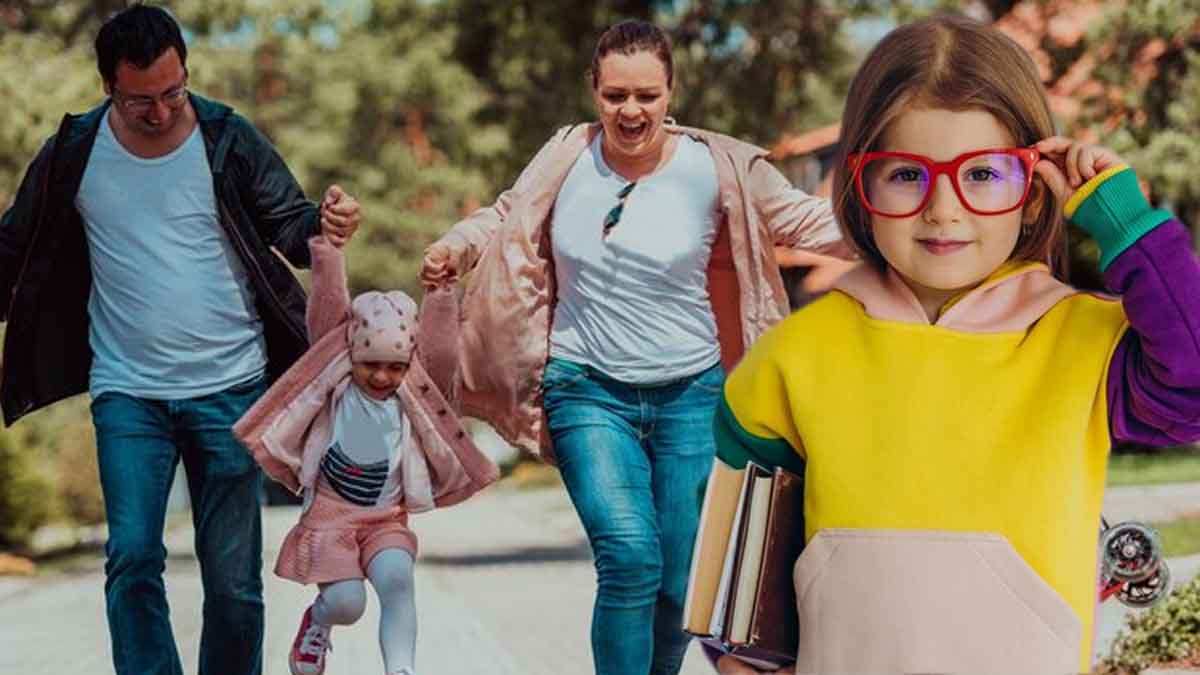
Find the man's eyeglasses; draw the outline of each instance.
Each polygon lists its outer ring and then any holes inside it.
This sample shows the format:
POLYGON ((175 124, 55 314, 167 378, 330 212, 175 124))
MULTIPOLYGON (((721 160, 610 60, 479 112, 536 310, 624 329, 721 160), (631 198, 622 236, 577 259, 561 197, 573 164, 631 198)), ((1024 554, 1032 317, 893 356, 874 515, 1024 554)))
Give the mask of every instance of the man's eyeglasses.
POLYGON ((971 212, 980 215, 997 215, 1010 212, 1022 206, 1027 199, 1032 181, 1034 166, 1041 156, 1035 148, 1000 148, 969 152, 945 162, 938 162, 921 155, 892 152, 873 152, 852 154, 847 158, 860 200, 870 213, 887 217, 901 218, 913 216, 923 210, 930 200, 933 186, 939 175, 946 174, 962 204, 971 212))
POLYGON ((159 100, 170 109, 179 109, 187 99, 187 84, 186 79, 184 83, 156 97, 146 96, 128 96, 120 92, 116 87, 112 85, 113 99, 125 110, 133 114, 140 114, 150 111, 159 100))
POLYGON ((608 213, 604 219, 602 228, 602 239, 606 239, 610 232, 619 222, 627 199, 637 184, 637 182, 633 181, 625 186, 617 193, 618 203, 608 213))

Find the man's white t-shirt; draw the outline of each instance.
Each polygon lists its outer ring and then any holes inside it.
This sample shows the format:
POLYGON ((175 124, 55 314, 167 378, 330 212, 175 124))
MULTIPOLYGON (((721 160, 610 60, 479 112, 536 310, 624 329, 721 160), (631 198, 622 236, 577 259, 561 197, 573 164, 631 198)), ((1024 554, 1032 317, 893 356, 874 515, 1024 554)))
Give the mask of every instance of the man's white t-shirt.
POLYGON ((90 323, 89 342, 94 355, 90 388, 93 398, 109 390, 145 398, 170 400, 206 396, 262 374, 267 363, 265 343, 249 279, 219 221, 211 171, 199 125, 181 146, 163 157, 147 159, 133 155, 121 145, 112 130, 108 112, 102 122, 75 202, 85 224, 92 278, 88 308, 90 323))

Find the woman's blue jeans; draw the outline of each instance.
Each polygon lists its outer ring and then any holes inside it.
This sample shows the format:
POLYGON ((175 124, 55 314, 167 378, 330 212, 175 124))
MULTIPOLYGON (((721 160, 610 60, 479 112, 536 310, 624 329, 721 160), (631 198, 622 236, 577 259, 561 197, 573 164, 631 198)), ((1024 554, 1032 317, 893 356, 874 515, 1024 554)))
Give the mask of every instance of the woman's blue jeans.
POLYGON ((725 377, 719 364, 697 375, 654 386, 630 385, 607 377, 587 365, 552 358, 544 375, 544 402, 558 467, 589 539, 598 576, 598 590, 592 621, 593 658, 597 675, 674 675, 679 672, 690 637, 682 630, 682 611, 702 498, 702 487, 711 469, 715 453, 711 422, 725 377))
POLYGON ((192 505, 196 549, 204 592, 198 671, 202 675, 257 675, 261 673, 264 614, 261 573, 261 471, 245 449, 232 435, 232 426, 267 388, 264 378, 209 395, 181 400, 150 400, 117 393, 103 393, 91 403, 108 529, 105 595, 115 671, 120 675, 182 675, 181 663, 171 629, 163 579, 166 554, 163 537, 167 499, 179 460, 184 462, 192 505))

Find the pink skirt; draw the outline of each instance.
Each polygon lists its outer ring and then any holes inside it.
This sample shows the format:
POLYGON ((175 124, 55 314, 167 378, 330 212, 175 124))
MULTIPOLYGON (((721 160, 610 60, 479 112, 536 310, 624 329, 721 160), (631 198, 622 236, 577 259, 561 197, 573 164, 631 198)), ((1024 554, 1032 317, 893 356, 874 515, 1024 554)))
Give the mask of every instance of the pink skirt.
POLYGON ((362 507, 346 501, 323 486, 319 486, 310 507, 287 535, 280 549, 275 567, 275 575, 304 584, 323 583, 367 577, 365 571, 374 555, 387 548, 402 548, 417 558, 417 537, 407 526, 407 514, 402 507, 362 507))

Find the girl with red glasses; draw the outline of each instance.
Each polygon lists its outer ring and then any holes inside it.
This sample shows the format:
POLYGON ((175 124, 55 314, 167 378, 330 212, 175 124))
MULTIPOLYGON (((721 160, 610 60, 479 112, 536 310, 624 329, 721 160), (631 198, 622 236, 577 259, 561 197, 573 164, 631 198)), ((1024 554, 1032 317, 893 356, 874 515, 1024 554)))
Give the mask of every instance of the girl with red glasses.
MULTIPOLYGON (((1166 446, 1200 440, 1200 268, 1185 226, 1148 203, 1132 170, 1112 151, 1057 136, 1036 67, 1020 46, 985 24, 959 17, 938 17, 897 28, 871 52, 850 88, 839 141, 845 158, 834 175, 834 212, 865 264, 843 277, 832 292, 775 326, 754 345, 727 380, 715 427, 720 460, 739 467, 750 461, 805 470, 805 549, 793 569, 800 630, 796 672, 1088 672, 1091 668, 1097 597, 1097 536, 1109 448, 1119 440, 1166 446), (1109 298, 1081 292, 1061 280, 1066 218, 1096 238, 1109 298)), ((754 672, 727 656, 718 664, 725 673, 754 672)))

